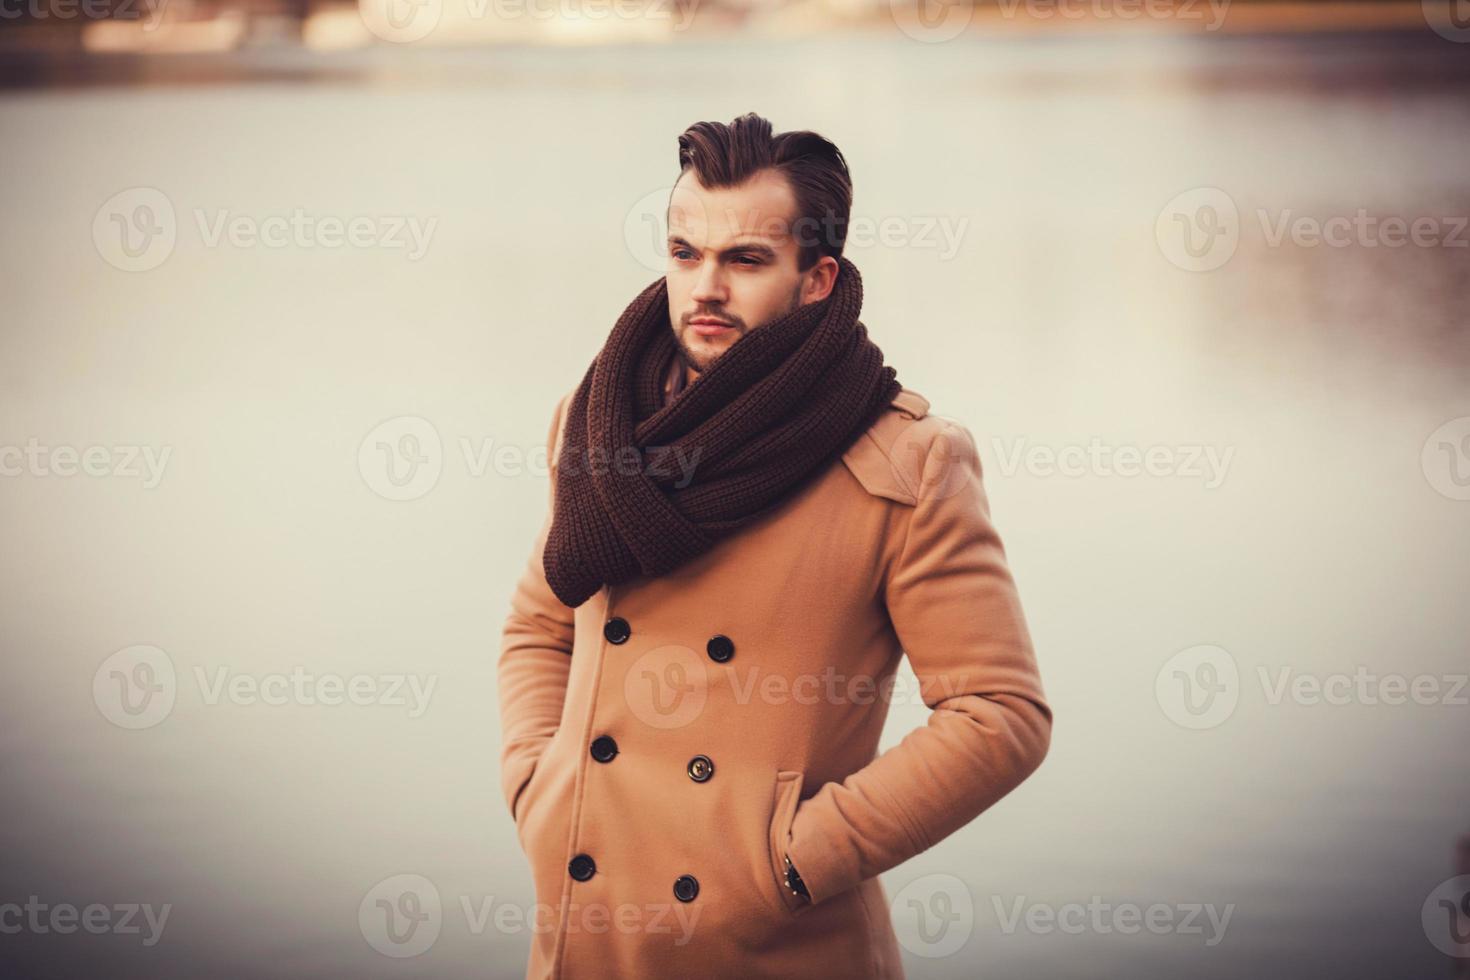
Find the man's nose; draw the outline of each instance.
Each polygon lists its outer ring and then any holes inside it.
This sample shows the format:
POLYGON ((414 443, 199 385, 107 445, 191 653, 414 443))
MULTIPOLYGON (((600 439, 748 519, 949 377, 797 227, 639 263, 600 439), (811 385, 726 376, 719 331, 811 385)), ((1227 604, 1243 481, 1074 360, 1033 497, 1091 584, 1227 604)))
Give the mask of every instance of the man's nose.
POLYGON ((724 273, 718 261, 708 261, 702 265, 696 279, 691 297, 696 303, 723 304, 728 300, 724 273))

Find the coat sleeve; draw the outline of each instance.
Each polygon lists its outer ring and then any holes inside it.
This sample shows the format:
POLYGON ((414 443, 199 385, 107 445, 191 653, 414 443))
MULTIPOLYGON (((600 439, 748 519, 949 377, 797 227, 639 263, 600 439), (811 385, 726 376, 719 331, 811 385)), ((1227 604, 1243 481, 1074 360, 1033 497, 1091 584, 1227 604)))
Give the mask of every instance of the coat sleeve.
POLYGON ((886 567, 882 589, 891 622, 918 679, 923 700, 932 711, 924 725, 841 782, 829 782, 797 807, 787 851, 816 904, 904 862, 961 828, 1016 787, 1038 767, 1049 749, 1052 712, 1045 699, 1029 633, 1001 540, 992 524, 974 437, 963 425, 931 415, 933 438, 912 463, 913 505, 899 504, 901 547, 886 567))
POLYGON ((559 726, 569 674, 574 635, 574 610, 559 600, 546 581, 541 559, 553 518, 555 499, 555 449, 567 398, 563 397, 555 410, 547 442, 550 497, 544 522, 510 599, 510 610, 503 627, 497 674, 502 746, 500 755, 502 792, 513 819, 521 792, 529 782, 541 753, 559 726))

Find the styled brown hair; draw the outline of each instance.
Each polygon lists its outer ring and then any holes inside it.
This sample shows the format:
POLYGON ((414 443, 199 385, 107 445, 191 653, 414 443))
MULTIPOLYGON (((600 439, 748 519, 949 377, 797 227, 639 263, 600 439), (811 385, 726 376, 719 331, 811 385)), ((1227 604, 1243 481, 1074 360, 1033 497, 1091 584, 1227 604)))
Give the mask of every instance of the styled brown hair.
POLYGON ((793 189, 798 211, 792 235, 799 245, 798 269, 806 272, 824 255, 840 258, 845 242, 851 212, 852 184, 846 161, 834 144, 817 133, 803 130, 773 134, 772 122, 751 111, 728 123, 696 122, 678 137, 680 174, 692 168, 703 187, 716 188, 738 186, 758 172, 771 167, 784 175, 793 189))

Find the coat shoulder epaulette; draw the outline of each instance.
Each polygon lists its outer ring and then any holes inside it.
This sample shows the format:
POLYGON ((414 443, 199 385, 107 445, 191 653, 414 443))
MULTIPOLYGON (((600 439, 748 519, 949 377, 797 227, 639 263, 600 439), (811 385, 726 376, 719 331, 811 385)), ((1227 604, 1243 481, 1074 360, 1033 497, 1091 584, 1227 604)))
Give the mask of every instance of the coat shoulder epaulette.
POLYGON ((843 454, 843 461, 862 486, 873 495, 910 505, 915 504, 924 462, 934 437, 943 426, 943 419, 929 414, 930 402, 912 389, 902 388, 879 418, 843 454))

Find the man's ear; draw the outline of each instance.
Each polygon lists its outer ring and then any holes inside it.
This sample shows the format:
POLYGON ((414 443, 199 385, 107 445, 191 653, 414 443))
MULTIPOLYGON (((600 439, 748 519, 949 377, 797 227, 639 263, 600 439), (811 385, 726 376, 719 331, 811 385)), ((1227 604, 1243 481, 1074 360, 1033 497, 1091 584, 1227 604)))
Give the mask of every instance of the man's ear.
POLYGON ((826 298, 835 286, 840 268, 834 257, 824 255, 818 261, 806 274, 807 278, 802 297, 802 303, 818 302, 826 298))

